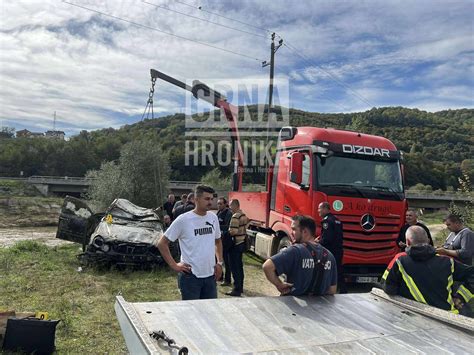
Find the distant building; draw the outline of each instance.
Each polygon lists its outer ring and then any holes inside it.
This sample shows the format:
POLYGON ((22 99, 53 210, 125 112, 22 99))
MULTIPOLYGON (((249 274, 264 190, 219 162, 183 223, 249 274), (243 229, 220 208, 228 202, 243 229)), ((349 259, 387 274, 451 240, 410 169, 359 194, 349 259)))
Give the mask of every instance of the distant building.
POLYGON ((28 138, 30 136, 31 132, 29 130, 25 129, 21 130, 16 132, 16 137, 19 138, 28 138))
POLYGON ((48 138, 59 139, 64 140, 65 136, 65 132, 61 131, 54 130, 52 131, 48 131, 45 133, 45 137, 48 138))
POLYGON ((64 140, 65 138, 65 132, 61 131, 54 130, 46 131, 46 133, 36 132, 32 132, 26 129, 21 130, 16 132, 16 137, 19 138, 40 138, 57 139, 64 140))

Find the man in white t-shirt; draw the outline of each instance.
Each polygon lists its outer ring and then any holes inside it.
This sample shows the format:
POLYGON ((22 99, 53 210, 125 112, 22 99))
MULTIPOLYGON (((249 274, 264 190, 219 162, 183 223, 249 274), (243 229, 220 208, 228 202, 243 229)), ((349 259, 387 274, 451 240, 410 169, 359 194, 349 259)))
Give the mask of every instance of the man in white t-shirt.
POLYGON ((195 190, 195 206, 194 210, 181 214, 175 219, 159 241, 157 245, 163 258, 174 271, 178 272, 178 283, 183 300, 217 298, 216 280, 220 279, 222 272, 223 258, 221 236, 218 218, 216 214, 208 211, 211 209, 214 196, 214 189, 204 185, 198 185, 195 190), (181 253, 181 260, 177 264, 172 257, 169 248, 169 242, 179 241, 181 253))

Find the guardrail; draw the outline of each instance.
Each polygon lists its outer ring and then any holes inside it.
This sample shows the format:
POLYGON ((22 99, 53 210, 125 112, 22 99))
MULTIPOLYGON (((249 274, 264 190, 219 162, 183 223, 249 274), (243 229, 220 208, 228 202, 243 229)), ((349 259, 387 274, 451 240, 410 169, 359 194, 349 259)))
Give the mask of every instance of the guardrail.
MULTIPOLYGON (((410 199, 444 200, 465 201, 474 200, 474 194, 466 195, 466 193, 446 191, 437 191, 429 192, 421 190, 406 190, 405 193, 406 197, 410 199)), ((37 175, 23 178, 19 177, 0 177, 0 180, 18 180, 41 184, 56 183, 60 184, 64 183, 79 184, 87 185, 88 182, 94 180, 94 178, 61 176, 35 176, 37 175)), ((201 183, 197 181, 182 181, 174 180, 169 182, 172 187, 187 187, 191 189, 201 183)))
POLYGON ((458 192, 434 192, 436 191, 431 192, 411 190, 406 190, 405 194, 407 198, 416 199, 433 199, 454 200, 458 200, 466 201, 474 199, 474 195, 458 192))
POLYGON ((27 178, 28 181, 79 181, 88 181, 96 179, 94 178, 78 177, 58 176, 32 176, 27 178))

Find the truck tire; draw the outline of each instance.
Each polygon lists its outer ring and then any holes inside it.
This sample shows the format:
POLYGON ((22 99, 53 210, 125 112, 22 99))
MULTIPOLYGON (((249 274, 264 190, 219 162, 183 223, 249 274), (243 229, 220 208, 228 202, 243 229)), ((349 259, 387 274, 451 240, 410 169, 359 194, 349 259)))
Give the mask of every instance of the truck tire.
POLYGON ((277 252, 278 253, 283 249, 284 249, 290 246, 291 244, 291 243, 288 237, 287 238, 286 236, 281 238, 278 245, 277 252))

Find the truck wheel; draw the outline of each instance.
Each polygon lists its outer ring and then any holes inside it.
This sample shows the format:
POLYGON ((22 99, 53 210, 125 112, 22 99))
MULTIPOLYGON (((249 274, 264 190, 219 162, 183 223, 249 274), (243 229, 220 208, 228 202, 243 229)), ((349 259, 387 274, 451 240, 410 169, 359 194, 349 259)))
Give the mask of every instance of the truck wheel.
POLYGON ((291 243, 288 237, 282 237, 280 241, 278 246, 277 253, 281 251, 281 250, 286 248, 290 246, 291 244, 291 243))

